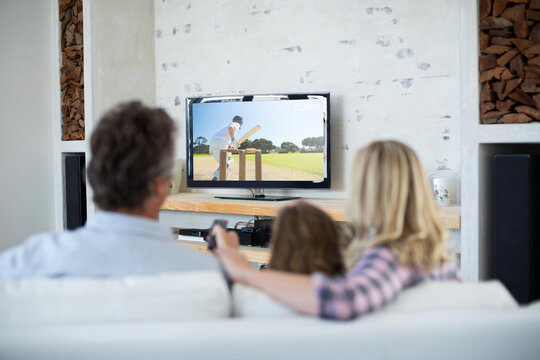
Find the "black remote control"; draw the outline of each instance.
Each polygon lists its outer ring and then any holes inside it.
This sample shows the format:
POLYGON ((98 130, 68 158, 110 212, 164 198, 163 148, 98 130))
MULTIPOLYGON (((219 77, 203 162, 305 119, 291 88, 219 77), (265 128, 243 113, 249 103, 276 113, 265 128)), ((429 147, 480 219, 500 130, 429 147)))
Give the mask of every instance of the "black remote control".
MULTIPOLYGON (((217 246, 216 240, 215 236, 211 235, 208 235, 207 238, 208 244, 207 246, 209 250, 214 250, 217 246)), ((210 233, 215 225, 221 225, 225 230, 228 222, 229 221, 222 219, 215 219, 209 231, 210 233)))

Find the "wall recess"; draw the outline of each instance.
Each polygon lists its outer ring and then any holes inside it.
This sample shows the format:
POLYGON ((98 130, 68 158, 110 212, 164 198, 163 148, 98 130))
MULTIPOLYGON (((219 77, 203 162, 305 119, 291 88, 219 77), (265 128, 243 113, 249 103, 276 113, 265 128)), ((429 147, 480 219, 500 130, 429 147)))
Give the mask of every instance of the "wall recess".
POLYGON ((479 0, 479 44, 480 48, 479 67, 481 88, 480 97, 480 119, 482 124, 521 123, 528 123, 540 120, 540 0, 479 0))
POLYGON ((82 0, 59 0, 59 17, 61 24, 61 33, 60 42, 62 59, 61 60, 61 77, 60 81, 61 91, 62 135, 62 140, 85 140, 84 101, 83 36, 83 25, 82 0))

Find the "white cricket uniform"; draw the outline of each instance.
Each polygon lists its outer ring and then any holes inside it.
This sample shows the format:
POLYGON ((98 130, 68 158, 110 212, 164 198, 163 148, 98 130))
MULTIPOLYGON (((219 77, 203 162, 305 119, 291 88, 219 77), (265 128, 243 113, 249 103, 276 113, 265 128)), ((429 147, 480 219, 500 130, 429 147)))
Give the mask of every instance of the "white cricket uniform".
MULTIPOLYGON (((236 122, 231 122, 223 127, 211 138, 209 146, 209 153, 214 155, 215 160, 219 163, 220 159, 220 150, 228 148, 231 142, 231 138, 229 132, 229 127, 232 126, 234 127, 234 132, 236 133, 240 127, 240 124, 236 122)), ((232 158, 229 154, 227 164, 228 162, 228 168, 230 167, 230 163, 232 163, 232 158)), ((214 177, 219 178, 219 167, 214 173, 214 177)))

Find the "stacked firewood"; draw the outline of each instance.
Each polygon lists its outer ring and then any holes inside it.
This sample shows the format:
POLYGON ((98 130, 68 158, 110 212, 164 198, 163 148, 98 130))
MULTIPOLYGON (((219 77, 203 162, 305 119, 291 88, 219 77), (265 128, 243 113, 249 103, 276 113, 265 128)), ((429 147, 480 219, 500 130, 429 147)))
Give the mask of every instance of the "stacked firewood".
POLYGON ((479 40, 480 48, 479 65, 481 89, 480 98, 480 116, 482 124, 503 123, 526 123, 540 120, 540 0, 479 0, 480 34, 479 40))
POLYGON ((62 140, 83 140, 85 136, 84 109, 84 86, 83 63, 83 25, 82 0, 59 0, 59 12, 61 24, 61 43, 62 63, 60 85, 61 83, 62 140))

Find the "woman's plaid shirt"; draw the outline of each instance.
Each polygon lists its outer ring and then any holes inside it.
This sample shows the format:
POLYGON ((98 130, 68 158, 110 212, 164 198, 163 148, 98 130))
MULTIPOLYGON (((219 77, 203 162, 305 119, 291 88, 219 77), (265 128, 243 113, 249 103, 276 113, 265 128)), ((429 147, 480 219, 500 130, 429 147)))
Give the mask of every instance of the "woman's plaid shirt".
POLYGON ((417 284, 427 279, 434 280, 453 280, 460 281, 459 272, 454 263, 447 262, 426 274, 416 267, 407 267, 399 264, 395 255, 387 247, 377 247, 367 250, 350 271, 344 276, 329 277, 321 273, 312 274, 312 282, 317 294, 319 316, 323 318, 346 320, 355 318, 382 308, 394 300, 401 291, 417 284))

